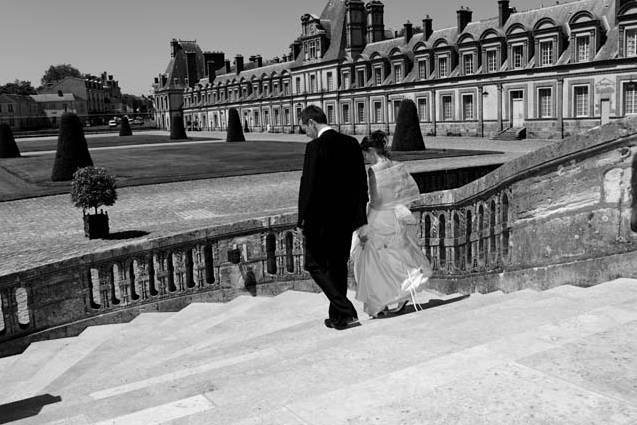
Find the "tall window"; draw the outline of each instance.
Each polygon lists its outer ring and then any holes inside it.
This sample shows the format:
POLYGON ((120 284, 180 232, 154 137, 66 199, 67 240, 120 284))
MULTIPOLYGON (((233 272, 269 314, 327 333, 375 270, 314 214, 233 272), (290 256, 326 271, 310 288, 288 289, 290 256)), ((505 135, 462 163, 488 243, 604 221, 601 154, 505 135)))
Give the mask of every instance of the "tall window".
POLYGON ((399 64, 395 64, 394 67, 395 82, 397 83, 401 82, 403 78, 402 73, 402 66, 399 64))
POLYGON ((576 62, 586 62, 590 60, 590 35, 586 35, 582 36, 578 36, 576 39, 576 62))
POLYGON ((9 104, 7 105, 8 107, 8 111, 9 113, 13 113, 14 111, 13 104, 9 104))
POLYGON ((290 110, 291 109, 288 108, 284 109, 284 125, 290 125, 291 121, 291 117, 290 110))
POLYGON ((497 55, 497 50, 491 50, 487 51, 487 66, 488 72, 497 72, 498 70, 497 55))
POLYGON ((439 58, 438 64, 439 76, 440 77, 445 77, 447 76, 449 71, 448 68, 448 57, 439 58))
POLYGON ((473 54, 464 54, 463 57, 464 69, 464 73, 465 75, 469 75, 474 73, 474 58, 473 54))
POLYGON ((543 66, 551 65, 553 62, 553 41, 541 41, 540 44, 540 65, 543 66))
POLYGON ((343 104, 342 107, 342 115, 343 123, 350 123, 350 115, 349 104, 343 104))
POLYGON ((363 69, 361 69, 357 71, 356 79, 357 77, 356 83, 357 87, 364 87, 366 82, 365 74, 365 70, 363 69))
POLYGON ((380 86, 382 83, 382 69, 380 68, 375 68, 374 71, 374 77, 375 85, 380 86))
POLYGON ((316 76, 312 74, 311 76, 310 74, 310 92, 312 93, 316 92, 316 76))
POLYGON ((418 63, 418 76, 420 80, 426 79, 426 61, 424 60, 419 60, 418 63))
POLYGON ((274 109, 274 121, 276 126, 280 125, 280 111, 277 107, 277 109, 274 109))
POLYGON ((624 112, 627 116, 627 114, 637 114, 637 84, 633 83, 628 83, 624 85, 624 112))
POLYGON ((327 83, 327 89, 328 91, 332 91, 334 89, 333 84, 333 76, 332 72, 327 72, 327 77, 326 75, 327 83))
POLYGON ((466 95, 462 95, 463 108, 463 119, 466 120, 474 120, 474 96, 470 94, 466 95))
POLYGON ((448 95, 444 96, 442 96, 442 107, 443 117, 442 117, 444 121, 449 121, 453 120, 453 107, 452 96, 448 95))
POLYGON ((382 106, 381 102, 376 101, 378 102, 374 102, 374 122, 376 123, 380 123, 383 121, 382 112, 382 106))
POLYGON ((553 118, 552 101, 552 89, 550 88, 538 89, 539 109, 539 118, 553 118))
POLYGON ((289 91, 289 83, 290 82, 286 81, 283 83, 283 87, 284 95, 286 95, 286 96, 290 94, 289 91))
POLYGON ((296 89, 296 93, 300 93, 301 91, 301 81, 300 77, 297 77, 295 80, 296 89))
POLYGON ((350 73, 348 72, 344 72, 343 75, 343 88, 346 90, 350 89, 351 85, 350 80, 350 73))
POLYGON ((309 59, 315 59, 317 56, 317 52, 316 45, 314 41, 310 41, 308 44, 309 48, 309 59))
POLYGON ((427 99, 425 98, 419 98, 418 101, 418 113, 420 121, 428 121, 428 116, 427 99))
POLYGON ((574 88, 575 114, 576 117, 585 117, 589 116, 589 86, 578 86, 574 88))
POLYGON ((522 68, 524 63, 523 60, 523 54, 524 50, 522 45, 515 45, 517 46, 513 46, 513 67, 516 69, 522 68))
POLYGON ((365 123, 365 104, 363 103, 357 103, 357 122, 360 123, 365 123))
POLYGON ((335 122, 334 117, 334 106, 332 105, 327 105, 327 119, 329 124, 331 124, 335 122))
POLYGON ((637 28, 630 29, 625 30, 626 48, 625 57, 632 57, 637 56, 637 28))

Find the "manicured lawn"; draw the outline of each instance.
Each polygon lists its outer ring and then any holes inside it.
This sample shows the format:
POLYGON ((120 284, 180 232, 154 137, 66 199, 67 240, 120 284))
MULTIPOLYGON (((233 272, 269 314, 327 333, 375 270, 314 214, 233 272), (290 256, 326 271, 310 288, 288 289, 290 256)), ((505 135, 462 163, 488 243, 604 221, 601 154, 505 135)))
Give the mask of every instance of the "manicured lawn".
MULTIPOLYGON (((91 150, 94 165, 104 167, 116 176, 118 187, 230 176, 302 170, 305 143, 265 141, 256 141, 243 143, 166 144, 165 146, 143 146, 109 150, 91 150)), ((50 182, 50 176, 55 154, 51 153, 43 153, 37 155, 11 159, 0 159, 0 201, 55 194, 68 193, 70 188, 70 182, 50 182)), ((487 154, 492 152, 449 150, 432 150, 421 152, 394 153, 393 158, 397 160, 409 160, 487 154)), ((120 137, 89 139, 90 147, 120 144, 120 137)), ((135 136, 135 144, 158 143, 157 140, 167 136, 135 136)), ((52 148, 43 142, 37 141, 39 150, 48 150, 52 148)))

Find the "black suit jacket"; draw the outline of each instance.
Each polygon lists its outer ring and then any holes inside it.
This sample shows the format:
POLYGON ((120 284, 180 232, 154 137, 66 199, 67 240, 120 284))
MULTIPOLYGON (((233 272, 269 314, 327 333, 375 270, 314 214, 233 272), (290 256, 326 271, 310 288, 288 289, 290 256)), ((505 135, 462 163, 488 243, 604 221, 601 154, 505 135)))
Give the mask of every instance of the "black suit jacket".
POLYGON ((309 142, 306 147, 304 165, 300 187, 298 213, 298 225, 306 231, 321 232, 350 232, 367 223, 366 206, 368 199, 367 179, 362 151, 356 139, 331 129, 324 132, 320 137, 309 142))

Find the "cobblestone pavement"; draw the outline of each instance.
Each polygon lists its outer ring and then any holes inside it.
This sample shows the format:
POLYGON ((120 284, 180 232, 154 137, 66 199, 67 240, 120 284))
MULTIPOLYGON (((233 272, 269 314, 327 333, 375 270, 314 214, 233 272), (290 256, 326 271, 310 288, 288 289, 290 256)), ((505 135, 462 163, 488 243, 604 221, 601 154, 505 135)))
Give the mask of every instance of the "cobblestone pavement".
MULTIPOLYGON (((48 263, 130 243, 239 220, 296 211, 300 172, 279 173, 221 178, 125 188, 118 189, 118 202, 108 209, 112 234, 136 231, 148 233, 135 239, 89 240, 84 237, 81 211, 72 206, 69 195, 48 196, 0 203, 0 276, 48 263)), ((452 158, 447 166, 456 166, 481 161, 508 160, 547 144, 549 142, 497 142, 480 139, 456 138, 428 139, 427 146, 433 148, 444 148, 494 150, 504 151, 505 155, 485 155, 478 158, 470 157, 452 158)), ((307 138, 297 135, 267 135, 250 133, 248 140, 284 140, 292 142, 306 142, 307 138)), ((409 164, 412 169, 434 169, 431 161, 415 161, 409 164)), ((219 137, 220 133, 197 132, 197 136, 219 137)))

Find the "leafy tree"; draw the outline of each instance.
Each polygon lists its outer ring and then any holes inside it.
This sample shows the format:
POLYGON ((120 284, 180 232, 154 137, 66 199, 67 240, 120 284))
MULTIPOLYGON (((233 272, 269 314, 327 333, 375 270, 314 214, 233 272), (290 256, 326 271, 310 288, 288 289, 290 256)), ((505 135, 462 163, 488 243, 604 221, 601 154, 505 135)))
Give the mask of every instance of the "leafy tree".
POLYGON ((56 155, 51 177, 52 181, 67 181, 72 179, 74 174, 77 169, 93 165, 86 140, 84 135, 82 123, 79 117, 73 113, 64 113, 61 118, 56 155))
POLYGON ((227 135, 226 142, 246 142, 245 137, 243 132, 241 120, 238 111, 234 108, 230 108, 228 114, 228 120, 227 135))
POLYGON ((404 99, 400 105, 396 121, 396 127, 392 143, 391 151, 407 151, 426 150, 424 140, 420 128, 420 123, 415 103, 409 99, 404 99))
POLYGON ((6 94, 29 95, 33 95, 38 93, 32 85, 30 81, 24 81, 17 79, 14 82, 5 84, 0 86, 0 94, 4 93, 6 94))
POLYGON ((110 206, 114 204, 117 198, 115 178, 107 173, 106 169, 99 167, 94 167, 90 166, 78 169, 74 174, 73 178, 71 192, 71 199, 75 207, 81 208, 85 211, 92 208, 97 215, 99 206, 110 206))
POLYGON ((0 124, 0 158, 11 158, 20 157, 20 152, 15 141, 11 128, 8 124, 0 124))
POLYGON ((68 76, 77 77, 83 77, 82 73, 76 68, 69 64, 62 64, 60 65, 51 65, 45 73, 41 79, 41 85, 45 87, 48 83, 52 83, 63 79, 68 76))

